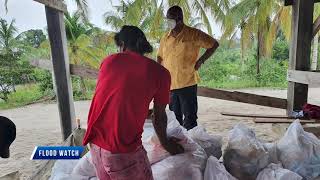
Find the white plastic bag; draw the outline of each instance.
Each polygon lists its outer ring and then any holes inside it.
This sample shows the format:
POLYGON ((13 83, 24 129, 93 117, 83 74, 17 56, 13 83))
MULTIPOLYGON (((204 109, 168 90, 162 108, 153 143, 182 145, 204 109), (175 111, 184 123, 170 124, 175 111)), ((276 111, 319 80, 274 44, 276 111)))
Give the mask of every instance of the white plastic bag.
POLYGON ((213 156, 217 158, 218 159, 220 159, 222 155, 222 137, 220 136, 209 135, 206 131, 204 127, 200 126, 198 126, 188 131, 188 135, 197 143, 204 149, 207 154, 208 158, 209 156, 213 156))
POLYGON ((193 152, 185 153, 173 156, 170 156, 163 160, 159 162, 152 165, 152 169, 154 180, 202 180, 203 178, 202 174, 205 168, 205 163, 207 158, 205 153, 203 149, 201 147, 200 149, 193 152))
POLYGON ((147 150, 148 157, 152 165, 152 169, 153 175, 155 180, 202 180, 203 176, 202 174, 205 169, 206 162, 207 156, 204 150, 188 136, 187 130, 183 128, 176 119, 174 113, 170 111, 167 112, 168 120, 167 132, 168 136, 175 137, 182 140, 179 143, 184 147, 185 153, 172 156, 164 150, 160 144, 158 139, 155 134, 149 140, 144 146, 149 147, 151 146, 146 144, 153 144, 151 149, 147 150), (156 147, 155 144, 159 144, 156 147))
MULTIPOLYGON (((193 141, 193 140, 188 137, 188 134, 186 130, 179 124, 174 115, 173 112, 169 111, 167 113, 168 118, 167 133, 168 137, 173 137, 182 140, 178 142, 184 147, 185 152, 191 152, 197 150, 200 146, 193 141)), ((154 132, 152 136, 147 139, 144 143, 144 147, 146 148, 147 154, 151 165, 160 161, 170 156, 170 155, 162 146, 155 132, 154 132)))
POLYGON ((93 178, 96 177, 96 174, 94 165, 93 165, 90 152, 89 152, 83 156, 79 161, 74 168, 72 172, 72 176, 75 177, 80 176, 87 177, 87 179, 93 178))
POLYGON ((223 164, 221 164, 217 158, 213 156, 211 156, 207 161, 207 163, 204 175, 204 180, 237 180, 228 172, 227 172, 223 164))
POLYGON ((225 167, 232 175, 240 180, 255 180, 259 172, 269 164, 270 164, 269 159, 269 154, 263 143, 258 139, 256 137, 254 132, 250 129, 244 125, 238 123, 229 133, 229 140, 223 158, 225 167))
POLYGON ((283 167, 297 173, 304 178, 310 180, 316 177, 320 176, 320 140, 316 136, 311 133, 305 132, 301 125, 299 120, 295 120, 289 127, 283 138, 281 138, 277 145, 279 159, 282 163, 283 167))
POLYGON ((260 172, 256 180, 302 180, 302 177, 295 173, 289 170, 283 168, 281 164, 274 164, 272 163, 260 172))

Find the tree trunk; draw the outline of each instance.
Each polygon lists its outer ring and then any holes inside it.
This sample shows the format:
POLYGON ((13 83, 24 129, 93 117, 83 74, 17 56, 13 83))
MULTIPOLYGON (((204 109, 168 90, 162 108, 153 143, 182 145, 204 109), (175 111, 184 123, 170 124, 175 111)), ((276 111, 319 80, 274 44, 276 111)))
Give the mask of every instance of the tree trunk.
POLYGON ((260 38, 261 34, 259 30, 258 32, 257 45, 257 58, 256 71, 258 76, 260 73, 260 59, 261 53, 260 55, 261 51, 260 53, 261 48, 260 50, 261 36, 260 38))
POLYGON ((319 38, 319 34, 317 33, 314 38, 313 43, 314 43, 313 46, 313 53, 311 65, 311 70, 317 70, 318 56, 318 48, 319 38))

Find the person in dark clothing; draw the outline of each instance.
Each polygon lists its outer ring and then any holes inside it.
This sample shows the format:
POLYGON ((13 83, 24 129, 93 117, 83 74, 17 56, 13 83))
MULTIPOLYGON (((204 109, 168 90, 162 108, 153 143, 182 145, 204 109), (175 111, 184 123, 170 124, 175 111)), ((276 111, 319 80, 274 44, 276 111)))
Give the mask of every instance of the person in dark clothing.
POLYGON ((16 127, 14 123, 9 119, 5 117, 1 116, 0 117, 0 157, 3 158, 9 158, 10 154, 10 152, 9 148, 13 141, 15 140, 16 136, 16 127))

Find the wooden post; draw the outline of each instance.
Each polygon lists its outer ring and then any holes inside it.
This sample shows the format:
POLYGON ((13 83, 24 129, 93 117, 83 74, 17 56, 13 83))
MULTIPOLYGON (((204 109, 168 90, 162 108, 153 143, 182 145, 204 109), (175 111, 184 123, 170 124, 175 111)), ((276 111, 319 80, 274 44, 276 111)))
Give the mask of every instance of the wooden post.
MULTIPOLYGON (((294 0, 292 7, 292 35, 290 55, 289 70, 293 70, 308 71, 310 70, 310 61, 311 47, 313 26, 313 22, 314 0, 294 0)), ((287 113, 290 114, 294 110, 301 110, 304 103, 306 103, 308 98, 308 85, 292 82, 288 82, 288 102, 287 113)))
POLYGON ((64 141, 72 132, 73 128, 75 128, 75 114, 73 100, 73 96, 72 92, 70 74, 68 53, 67 52, 67 44, 65 28, 64 21, 64 16, 63 12, 58 10, 51 7, 45 6, 48 28, 48 32, 51 46, 52 62, 53 66, 55 83, 56 87, 57 95, 58 105, 60 116, 60 122, 62 133, 64 141))

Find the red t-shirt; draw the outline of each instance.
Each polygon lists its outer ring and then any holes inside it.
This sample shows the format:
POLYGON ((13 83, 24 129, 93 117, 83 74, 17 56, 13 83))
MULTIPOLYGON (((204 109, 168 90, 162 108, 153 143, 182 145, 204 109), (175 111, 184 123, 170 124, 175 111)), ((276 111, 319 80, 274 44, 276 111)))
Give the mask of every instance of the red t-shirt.
POLYGON ((142 143, 141 139, 142 137, 144 122, 147 117, 150 102, 154 99, 154 103, 165 105, 169 103, 169 99, 171 80, 169 72, 163 67, 153 60, 130 51, 129 51, 108 56, 101 64, 96 90, 90 109, 88 119, 88 127, 83 144, 92 143, 100 147, 113 153, 125 153, 134 152, 142 143))

